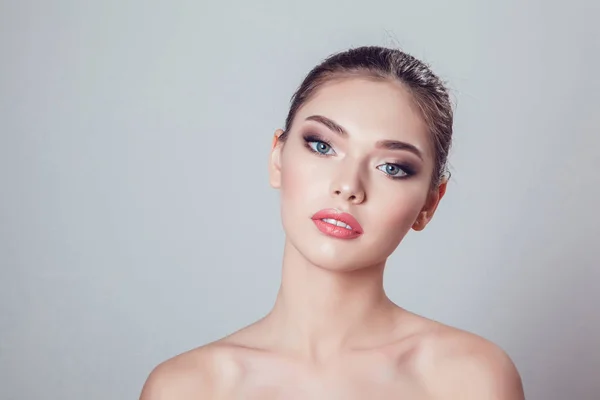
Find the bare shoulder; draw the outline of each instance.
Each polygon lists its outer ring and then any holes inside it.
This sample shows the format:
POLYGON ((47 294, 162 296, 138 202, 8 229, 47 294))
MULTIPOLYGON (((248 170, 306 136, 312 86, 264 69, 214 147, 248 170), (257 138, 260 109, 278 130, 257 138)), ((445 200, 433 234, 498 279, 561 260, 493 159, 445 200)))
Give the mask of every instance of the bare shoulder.
POLYGON ((197 399, 230 398, 245 377, 247 359, 261 352, 259 348, 262 342, 256 338, 264 337, 264 331, 259 330, 260 325, 258 321, 218 340, 176 356, 156 366, 149 375, 143 387, 140 400, 177 400, 197 399))
POLYGON ((514 363, 506 352, 493 342, 474 334, 441 324, 436 324, 435 328, 422 335, 418 346, 419 372, 431 394, 437 399, 465 399, 523 400, 524 396, 521 378, 514 363))
POLYGON ((223 391, 230 386, 238 373, 238 367, 231 355, 231 351, 225 344, 214 342, 178 355, 159 364, 150 373, 142 389, 140 400, 154 400, 177 399, 182 400, 202 398, 208 399, 220 397, 223 391))

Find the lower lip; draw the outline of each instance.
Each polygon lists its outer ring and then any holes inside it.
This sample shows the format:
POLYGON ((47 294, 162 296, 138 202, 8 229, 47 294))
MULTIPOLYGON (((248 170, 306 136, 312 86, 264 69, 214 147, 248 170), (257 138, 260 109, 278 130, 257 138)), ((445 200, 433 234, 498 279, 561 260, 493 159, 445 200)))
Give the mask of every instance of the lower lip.
POLYGON ((355 231, 347 229, 343 227, 336 226, 317 219, 313 221, 319 230, 325 234, 329 236, 341 239, 352 239, 356 238, 362 234, 355 231))

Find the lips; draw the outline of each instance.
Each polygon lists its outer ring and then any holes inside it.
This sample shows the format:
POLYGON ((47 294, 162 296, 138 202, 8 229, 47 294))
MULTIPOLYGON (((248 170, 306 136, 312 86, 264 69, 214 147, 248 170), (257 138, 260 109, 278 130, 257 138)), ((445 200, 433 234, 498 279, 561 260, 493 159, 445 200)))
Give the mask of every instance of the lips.
POLYGON ((321 232, 329 236, 342 239, 352 239, 360 236, 363 232, 362 228, 356 219, 351 214, 340 212, 334 209, 325 209, 316 213, 312 216, 312 220, 321 232))

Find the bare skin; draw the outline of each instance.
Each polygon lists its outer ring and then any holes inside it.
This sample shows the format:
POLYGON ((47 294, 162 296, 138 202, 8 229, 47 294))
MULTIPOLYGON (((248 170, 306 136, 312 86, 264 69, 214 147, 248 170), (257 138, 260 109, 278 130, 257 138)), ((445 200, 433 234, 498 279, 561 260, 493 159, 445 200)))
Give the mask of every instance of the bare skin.
POLYGON ((285 143, 279 139, 281 131, 276 132, 269 164, 271 185, 281 191, 281 211, 286 237, 281 286, 274 307, 264 318, 226 337, 163 362, 152 371, 142 390, 141 400, 234 399, 345 399, 400 399, 523 400, 524 396, 519 374, 507 354, 495 344, 473 334, 441 324, 405 310, 392 302, 384 291, 383 278, 386 261, 409 230, 421 231, 431 220, 446 190, 446 181, 431 189, 429 184, 434 165, 427 129, 408 92, 398 83, 355 78, 326 83, 299 111, 285 143), (310 217, 322 208, 336 208, 355 216, 365 232, 360 237, 350 240, 329 237, 318 230, 310 217), (385 139, 410 143, 417 152, 379 146, 385 139), (383 167, 389 163, 411 166, 411 174, 383 167), (337 132, 328 121, 332 121, 344 128, 345 133, 337 132), (389 171, 403 176, 394 180, 389 171))

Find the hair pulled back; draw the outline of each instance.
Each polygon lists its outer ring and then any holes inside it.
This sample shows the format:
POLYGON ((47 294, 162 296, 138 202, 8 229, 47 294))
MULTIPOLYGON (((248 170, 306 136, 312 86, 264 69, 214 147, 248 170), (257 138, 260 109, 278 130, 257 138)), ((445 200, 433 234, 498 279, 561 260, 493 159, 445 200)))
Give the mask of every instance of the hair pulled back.
POLYGON ((443 180, 447 172, 447 161, 452 139, 453 119, 453 110, 448 91, 439 77, 435 75, 427 64, 408 54, 399 50, 375 46, 364 46, 333 54, 312 69, 308 74, 292 97, 289 111, 285 123, 285 129, 280 139, 285 141, 298 110, 310 99, 321 86, 331 80, 347 78, 352 76, 367 77, 375 79, 398 81, 407 88, 419 110, 428 128, 434 152, 434 168, 431 181, 432 189, 438 186, 443 180))

